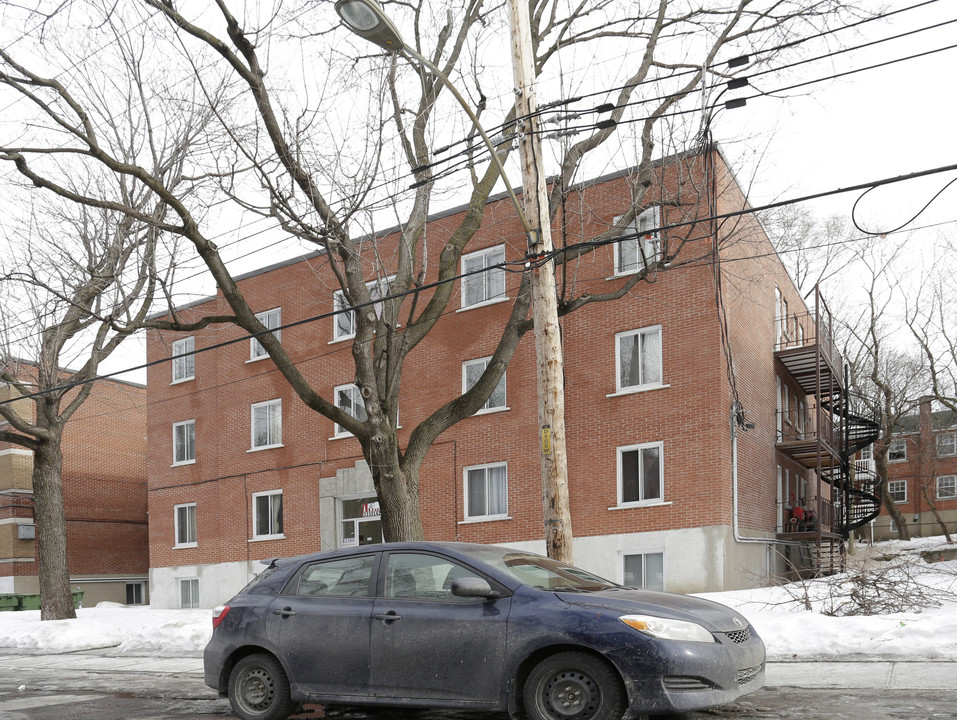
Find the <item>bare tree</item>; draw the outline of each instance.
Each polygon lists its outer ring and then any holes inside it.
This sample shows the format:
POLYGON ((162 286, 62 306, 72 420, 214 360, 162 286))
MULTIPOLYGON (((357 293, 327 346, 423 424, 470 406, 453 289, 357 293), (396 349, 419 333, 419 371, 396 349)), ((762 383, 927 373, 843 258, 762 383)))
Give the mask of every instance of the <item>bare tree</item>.
MULTIPOLYGON (((892 440, 899 431, 902 418, 915 412, 928 386, 926 364, 920 354, 907 349, 899 338, 900 318, 895 313, 901 305, 901 296, 906 287, 897 271, 904 256, 903 246, 875 243, 857 252, 854 275, 862 280, 863 299, 856 313, 847 313, 842 321, 848 336, 845 349, 851 372, 851 383, 874 416, 880 418, 880 435, 875 447, 874 457, 878 476, 888 478, 888 455, 892 440)), ((910 539, 906 520, 890 495, 886 482, 881 485, 881 503, 897 525, 901 538, 910 539)))
MULTIPOLYGON (((435 74, 401 54, 368 56, 370 48, 340 28, 329 3, 309 0, 278 6, 245 5, 232 10, 224 0, 201 10, 161 0, 75 2, 52 6, 46 16, 8 4, 7 14, 27 17, 17 27, 38 28, 16 47, 0 48, 0 84, 30 107, 20 136, 0 139, 0 157, 36 186, 83 204, 120 210, 188 240, 227 301, 232 315, 189 322, 175 313, 153 327, 187 331, 215 322, 232 322, 257 337, 302 402, 356 436, 374 477, 386 540, 422 538, 418 501, 419 469, 431 445, 446 429, 477 411, 493 392, 522 336, 531 329, 527 272, 487 369, 468 391, 435 407, 401 447, 396 430, 403 362, 447 311, 463 254, 480 226, 499 175, 435 74), (365 412, 357 418, 317 392, 248 303, 197 210, 227 205, 271 220, 287 237, 322 248, 348 308, 357 308, 352 350, 365 412), (135 57, 145 67, 162 66, 163 75, 130 111, 130 127, 161 129, 148 120, 153 96, 216 108, 218 135, 188 157, 189 194, 139 162, 119 158, 99 137, 100 122, 113 114, 90 89, 105 82, 100 63, 90 66, 62 37, 79 14, 89 18, 83 43, 109 58, 132 37, 150 36, 152 50, 135 57), (157 221, 121 202, 67 190, 76 163, 91 164, 156 193, 176 219, 157 221), (463 188, 468 208, 436 259, 425 253, 426 220, 434 199, 463 188), (401 228, 390 246, 374 240, 385 213, 401 228), (62 81, 44 69, 54 64, 64 72, 62 81), (387 285, 387 297, 374 312, 373 302, 387 285), (43 63, 31 52, 44 42, 43 63)), ((665 149, 691 147, 691 136, 656 142, 680 111, 699 106, 705 65, 721 81, 749 69, 718 64, 718 59, 783 46, 804 30, 821 29, 852 6, 843 0, 690 2, 666 0, 642 4, 613 0, 567 4, 546 0, 530 3, 535 67, 541 83, 597 85, 594 73, 583 80, 562 73, 616 55, 615 65, 625 69, 605 91, 607 103, 565 98, 550 111, 561 138, 549 145, 556 171, 549 201, 553 217, 578 175, 632 147, 633 195, 613 226, 559 256, 566 267, 624 231, 650 206, 674 207, 681 221, 682 197, 657 198, 648 188, 659 187, 655 158, 665 149)), ((477 115, 493 129, 503 161, 524 124, 512 105, 509 73, 494 72, 505 22, 502 6, 477 0, 438 2, 385 3, 411 43, 474 101, 477 115)), ((572 282, 561 286, 559 314, 627 294, 647 276, 691 260, 687 234, 672 232, 655 260, 601 297, 576 293, 572 282)))
MULTIPOLYGON (((168 206, 148 185, 123 172, 98 173, 99 159, 90 164, 75 165, 52 194, 34 195, 9 177, 4 193, 10 205, 27 209, 20 215, 7 219, 6 250, 0 262, 0 376, 21 399, 0 404, 0 415, 8 424, 0 433, 0 440, 33 450, 33 484, 38 544, 38 570, 42 620, 75 618, 70 588, 62 473, 64 428, 88 398, 102 365, 128 337, 144 328, 148 316, 175 278, 178 250, 175 239, 163 236, 168 206), (32 412, 22 412, 24 401, 32 405, 32 412)), ((147 103, 139 63, 148 45, 125 45, 126 73, 114 77, 111 82, 89 88, 90 96, 110 103, 111 115, 95 121, 81 113, 75 117, 76 125, 61 127, 67 137, 75 132, 102 132, 106 149, 99 151, 117 165, 147 168, 151 181, 173 190, 182 183, 186 150, 202 131, 211 111, 179 110, 163 124, 162 134, 154 131, 158 116, 127 123, 134 106, 147 103)), ((57 81, 25 81, 19 88, 30 98, 40 86, 60 86, 57 81)), ((24 154, 8 153, 3 158, 28 170, 24 154)), ((45 148, 54 166, 59 164, 62 145, 45 148)), ((54 107, 44 106, 50 117, 58 116, 54 107)))
POLYGON ((761 214, 761 219, 781 259, 799 291, 806 298, 818 286, 834 289, 834 280, 843 276, 854 259, 856 252, 871 242, 870 238, 863 238, 852 226, 847 218, 836 215, 818 219, 810 210, 797 205, 787 205, 761 214))

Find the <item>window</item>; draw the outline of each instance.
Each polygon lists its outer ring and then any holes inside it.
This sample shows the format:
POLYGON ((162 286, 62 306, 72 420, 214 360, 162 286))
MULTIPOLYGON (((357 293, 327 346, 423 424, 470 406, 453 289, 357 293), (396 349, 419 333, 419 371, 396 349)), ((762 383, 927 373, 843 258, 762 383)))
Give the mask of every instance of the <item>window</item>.
POLYGON ((616 362, 617 378, 617 392, 629 391, 655 385, 660 385, 662 381, 662 356, 661 327, 657 327, 620 333, 616 334, 617 354, 616 362))
POLYGON ((656 553, 632 554, 623 556, 623 585, 647 590, 664 591, 663 572, 663 553, 656 553))
MULTIPOLYGON (((335 316, 333 332, 333 340, 339 340, 354 337, 356 332, 355 311, 351 309, 343 291, 339 290, 334 293, 333 301, 335 316)), ((395 276, 371 281, 365 284, 369 290, 371 298, 375 301, 387 295, 390 286, 395 276)), ((377 317, 381 316, 382 303, 377 303, 373 306, 377 317)))
POLYGON ((907 459, 906 448, 906 439, 901 437, 894 437, 890 442, 888 453, 888 462, 895 462, 904 461, 907 459))
MULTIPOLYGON (((334 389, 335 403, 337 407, 360 421, 365 421, 367 417, 360 391, 357 385, 351 384, 349 385, 339 386, 334 389)), ((340 437, 351 436, 351 433, 344 427, 336 423, 334 429, 334 437, 340 437)))
MULTIPOLYGON (((484 358, 463 363, 463 393, 473 387, 487 367, 491 358, 484 358)), ((498 410, 506 409, 506 377, 504 372, 488 400, 476 414, 498 410)))
POLYGON ((145 583, 141 582, 136 582, 132 583, 126 583, 126 605, 135 605, 144 604, 145 600, 145 583))
POLYGON ((261 403, 253 404, 251 408, 251 448, 256 449, 280 446, 282 442, 282 411, 281 398, 261 403))
POLYGON ((189 420, 173 424, 173 465, 187 464, 195 462, 195 420, 189 420))
POLYGON ((873 460, 873 445, 869 445, 861 450, 861 460, 869 461, 873 460))
POLYGON ((941 457, 957 455, 957 435, 950 433, 944 434, 938 435, 936 439, 937 455, 941 457))
POLYGON ((465 469, 465 515, 467 519, 506 517, 508 511, 507 494, 507 464, 501 463, 470 467, 465 469))
POLYGON ((505 297, 505 270, 500 266, 505 260, 505 245, 501 245, 463 255, 461 259, 461 269, 463 277, 461 283, 462 304, 463 308, 494 301, 505 297), (484 268, 492 268, 482 272, 484 268))
POLYGON ((199 582, 198 578, 179 579, 180 595, 180 609, 200 608, 199 597, 199 582))
POLYGON ((888 493, 895 503, 905 503, 907 500, 906 481, 902 480, 894 480, 892 481, 888 481, 887 488, 888 493))
MULTIPOLYGON (((632 227, 624 233, 625 237, 614 244, 615 254, 615 275, 632 274, 640 270, 650 267, 660 259, 660 236, 657 230, 660 224, 660 209, 656 206, 645 210, 637 217, 632 227)), ((615 218, 616 223, 620 218, 615 218)))
MULTIPOLYGON (((278 328, 281 326, 281 308, 276 308, 261 313, 257 313, 256 318, 264 325, 267 330, 274 330, 273 335, 279 340, 281 332, 278 328)), ((260 343, 256 337, 250 339, 250 360, 256 360, 267 356, 266 350, 260 343)))
POLYGON ((265 539, 283 537, 283 531, 282 490, 254 493, 252 497, 253 501, 253 525, 254 539, 265 539))
POLYGON ((194 343, 194 337, 188 337, 172 342, 172 382, 175 383, 189 380, 194 378, 195 368, 194 343))
POLYGON ((475 578, 484 579, 473 571, 446 558, 418 553, 394 553, 389 553, 385 584, 385 597, 432 601, 457 602, 476 602, 476 598, 454 596, 451 590, 453 581, 463 578, 475 578))
POLYGON ((652 443, 618 448, 618 475, 619 505, 659 502, 663 499, 662 483, 663 471, 662 442, 652 443))
POLYGON ((191 503, 174 506, 175 538, 175 547, 197 547, 197 530, 196 507, 196 503, 191 503))
POLYGON ((300 575, 294 594, 310 596, 349 597, 370 597, 375 593, 372 584, 372 575, 375 564, 375 556, 368 555, 315 563, 307 566, 300 575))
POLYGON ((936 497, 938 500, 953 499, 957 498, 957 476, 953 475, 946 475, 937 478, 936 487, 936 497))

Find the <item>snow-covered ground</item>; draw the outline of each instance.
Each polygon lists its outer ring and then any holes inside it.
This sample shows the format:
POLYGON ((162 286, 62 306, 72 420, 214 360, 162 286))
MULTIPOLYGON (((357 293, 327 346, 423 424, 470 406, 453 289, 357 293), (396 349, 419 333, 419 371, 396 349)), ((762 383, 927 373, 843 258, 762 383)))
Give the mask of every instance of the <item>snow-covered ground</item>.
MULTIPOLYGON (((957 549, 957 544, 945 545, 943 537, 919 539, 909 543, 896 541, 860 548, 848 573, 818 581, 749 590, 701 595, 741 610, 751 621, 767 645, 769 660, 835 660, 850 656, 884 659, 957 660, 957 560, 925 564, 917 553, 931 548, 936 552, 957 549), (880 615, 853 615, 856 600, 864 595, 869 606, 886 601, 891 605, 880 615), (924 602, 902 607, 915 599, 924 602)), ((163 610, 105 603, 77 610, 77 620, 39 622, 39 611, 0 612, 0 647, 60 652, 109 647, 122 654, 166 656, 200 653, 212 631, 210 610, 163 610)))

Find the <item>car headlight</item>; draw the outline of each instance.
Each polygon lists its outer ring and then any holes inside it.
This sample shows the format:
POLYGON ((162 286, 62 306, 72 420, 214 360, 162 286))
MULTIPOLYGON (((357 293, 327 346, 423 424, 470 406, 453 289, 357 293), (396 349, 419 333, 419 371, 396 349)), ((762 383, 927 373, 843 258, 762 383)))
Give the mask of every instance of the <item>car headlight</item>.
POLYGON ((627 625, 645 634, 662 639, 711 643, 715 642, 713 635, 703 627, 695 623, 680 620, 641 615, 623 615, 619 619, 627 625))

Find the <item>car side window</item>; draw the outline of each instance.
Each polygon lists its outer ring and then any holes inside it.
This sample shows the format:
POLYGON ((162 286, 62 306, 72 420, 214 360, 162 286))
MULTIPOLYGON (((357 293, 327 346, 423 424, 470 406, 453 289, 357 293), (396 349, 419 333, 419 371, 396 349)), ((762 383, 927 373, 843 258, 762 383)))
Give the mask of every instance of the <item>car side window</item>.
POLYGON ((367 597, 373 594, 371 583, 375 560, 373 555, 350 557, 309 564, 300 574, 295 593, 295 595, 345 597, 367 597))
POLYGON ((384 591, 385 597, 392 598, 461 602, 475 601, 475 598, 459 597, 452 594, 452 582, 459 578, 484 578, 468 568, 446 558, 418 553, 391 553, 388 558, 384 591))

